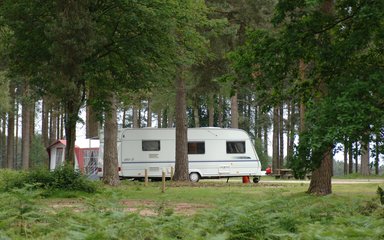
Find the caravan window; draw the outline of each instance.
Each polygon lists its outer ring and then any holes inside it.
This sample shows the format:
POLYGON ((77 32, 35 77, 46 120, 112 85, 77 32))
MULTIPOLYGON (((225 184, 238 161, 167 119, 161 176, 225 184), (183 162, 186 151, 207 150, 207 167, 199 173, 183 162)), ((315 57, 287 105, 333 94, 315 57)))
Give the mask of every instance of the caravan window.
POLYGON ((158 140, 143 140, 142 143, 142 151, 160 151, 160 141, 158 140))
POLYGON ((188 154, 205 154, 205 142, 188 142, 188 154))
POLYGON ((227 153, 231 154, 240 153, 245 153, 245 142, 243 141, 229 142, 229 140, 226 144, 227 153))

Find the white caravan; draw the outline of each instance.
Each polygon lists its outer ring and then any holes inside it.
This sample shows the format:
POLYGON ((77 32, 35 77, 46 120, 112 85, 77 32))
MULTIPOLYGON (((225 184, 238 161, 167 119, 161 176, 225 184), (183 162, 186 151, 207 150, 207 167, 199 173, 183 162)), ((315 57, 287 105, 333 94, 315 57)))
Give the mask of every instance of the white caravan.
MULTIPOLYGON (((261 164, 250 138, 245 131, 238 129, 208 128, 192 128, 188 130, 188 152, 190 180, 197 183, 201 178, 214 178, 246 176, 253 177, 253 180, 256 184, 264 173, 261 170, 261 164)), ((125 178, 144 178, 146 168, 149 178, 161 178, 163 170, 169 178, 175 166, 175 128, 125 128, 119 129, 117 143, 118 151, 119 173, 120 177, 125 178)), ((103 151, 104 141, 103 132, 100 132, 99 176, 102 176, 103 164, 103 151)))

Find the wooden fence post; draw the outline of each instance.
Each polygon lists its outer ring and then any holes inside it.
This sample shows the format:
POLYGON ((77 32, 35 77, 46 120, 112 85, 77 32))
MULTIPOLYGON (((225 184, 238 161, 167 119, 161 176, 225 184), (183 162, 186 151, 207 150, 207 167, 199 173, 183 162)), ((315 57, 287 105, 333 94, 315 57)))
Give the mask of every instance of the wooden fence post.
POLYGON ((144 185, 145 187, 148 186, 148 172, 146 168, 145 170, 145 174, 144 185))
POLYGON ((165 193, 165 171, 162 171, 162 193, 165 193))

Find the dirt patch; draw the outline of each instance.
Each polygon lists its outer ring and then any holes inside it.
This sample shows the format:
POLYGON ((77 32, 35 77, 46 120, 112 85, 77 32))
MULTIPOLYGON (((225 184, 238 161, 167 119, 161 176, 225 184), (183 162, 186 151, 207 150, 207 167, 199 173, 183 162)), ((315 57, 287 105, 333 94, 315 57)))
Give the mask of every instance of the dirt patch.
MULTIPOLYGON (((191 216, 195 214, 202 209, 211 208, 212 206, 200 204, 186 203, 159 202, 148 200, 134 200, 126 199, 120 201, 121 206, 115 209, 129 213, 137 213, 142 216, 154 216, 165 215, 178 214, 182 215, 191 216)), ((82 212, 88 209, 87 205, 80 200, 64 199, 48 203, 50 204, 47 205, 55 211, 63 210, 65 209, 70 210, 74 212, 82 212)), ((107 211, 112 209, 104 209, 100 211, 107 211)))
POLYGON ((173 214, 173 213, 177 214, 190 216, 196 214, 199 210, 204 209, 212 207, 211 206, 199 204, 185 203, 156 202, 147 200, 143 201, 135 200, 122 200, 121 203, 124 207, 124 210, 130 212, 137 212, 143 216, 156 216, 164 214, 173 214))
POLYGON ((80 200, 68 199, 64 199, 62 200, 55 201, 50 203, 48 206, 55 210, 68 209, 69 209, 75 212, 83 212, 86 208, 86 207, 80 200))

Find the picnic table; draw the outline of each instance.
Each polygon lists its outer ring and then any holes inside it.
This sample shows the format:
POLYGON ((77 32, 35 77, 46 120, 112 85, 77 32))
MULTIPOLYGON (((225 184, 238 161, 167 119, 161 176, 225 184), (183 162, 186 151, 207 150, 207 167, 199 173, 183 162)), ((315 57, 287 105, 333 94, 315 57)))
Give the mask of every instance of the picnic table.
POLYGON ((291 169, 276 169, 276 173, 274 174, 275 178, 285 179, 289 179, 293 177, 293 170, 291 169))
MULTIPOLYGON (((276 173, 275 174, 271 174, 277 179, 290 179, 294 177, 292 169, 276 169, 276 173)), ((310 172, 306 174, 305 175, 303 179, 306 179, 310 180, 312 175, 312 173, 310 172)))

